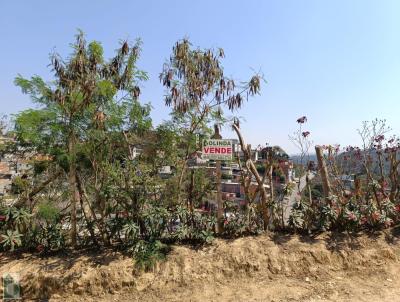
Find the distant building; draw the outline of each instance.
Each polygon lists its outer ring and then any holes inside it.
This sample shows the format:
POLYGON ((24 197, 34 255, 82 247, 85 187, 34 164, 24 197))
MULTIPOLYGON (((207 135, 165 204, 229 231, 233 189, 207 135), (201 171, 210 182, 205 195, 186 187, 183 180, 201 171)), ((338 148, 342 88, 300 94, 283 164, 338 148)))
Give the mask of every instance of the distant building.
POLYGON ((292 162, 288 160, 280 160, 279 162, 279 166, 285 177, 285 182, 287 183, 293 181, 294 181, 294 177, 293 162, 292 162))
POLYGON ((162 179, 166 179, 171 177, 172 176, 174 172, 174 168, 171 166, 162 166, 162 167, 158 169, 158 174, 162 179))
POLYGON ((141 155, 143 151, 143 148, 140 146, 133 146, 131 149, 132 154, 132 158, 134 159, 141 155))
POLYGON ((0 196, 5 194, 5 192, 9 190, 11 186, 12 178, 13 174, 11 169, 10 168, 8 163, 6 162, 0 162, 0 196))
POLYGON ((240 182, 223 181, 221 184, 221 191, 223 192, 236 194, 236 197, 240 197, 244 195, 244 189, 241 184, 240 182))
POLYGON ((341 175, 339 177, 344 188, 346 190, 350 191, 355 189, 355 185, 354 176, 352 175, 341 175))
POLYGON ((188 160, 187 162, 189 167, 198 166, 202 166, 207 165, 208 161, 207 159, 204 159, 201 157, 202 153, 203 152, 197 151, 195 152, 194 152, 190 155, 188 160))
MULTIPOLYGON (((29 173, 32 168, 30 161, 32 159, 36 160, 36 158, 41 158, 36 155, 35 157, 32 153, 22 156, 17 154, 3 153, 0 156, 0 195, 4 195, 10 191, 13 178, 19 176, 23 176, 29 173)), ((4 145, 13 141, 13 139, 8 137, 0 136, 0 147, 4 145)), ((19 150, 22 155, 24 150, 19 150)))
MULTIPOLYGON (((256 150, 251 150, 251 159, 255 162, 259 161, 260 157, 260 151, 256 150)), ((245 160, 244 152, 241 149, 233 154, 235 154, 235 156, 239 157, 239 158, 243 163, 245 160)))

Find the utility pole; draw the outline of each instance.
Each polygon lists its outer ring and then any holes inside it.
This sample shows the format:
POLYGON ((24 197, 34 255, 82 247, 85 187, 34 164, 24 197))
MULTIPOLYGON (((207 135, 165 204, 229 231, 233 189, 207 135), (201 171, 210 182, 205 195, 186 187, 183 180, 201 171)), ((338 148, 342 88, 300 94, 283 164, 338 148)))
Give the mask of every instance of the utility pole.
MULTIPOLYGON (((217 225, 216 232, 220 235, 223 231, 224 213, 222 197, 221 178, 221 162, 220 160, 216 160, 216 175, 217 197, 217 225)), ((214 126, 214 134, 211 139, 222 139, 222 137, 219 132, 219 127, 216 123, 214 126)))

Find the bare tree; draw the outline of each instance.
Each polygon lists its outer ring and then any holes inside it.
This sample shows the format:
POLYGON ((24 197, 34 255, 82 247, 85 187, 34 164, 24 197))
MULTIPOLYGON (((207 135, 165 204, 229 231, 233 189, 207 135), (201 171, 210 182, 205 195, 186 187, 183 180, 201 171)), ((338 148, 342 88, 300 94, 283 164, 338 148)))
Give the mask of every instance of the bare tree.
POLYGON ((372 189, 378 206, 381 211, 381 204, 378 192, 378 189, 385 197, 386 195, 384 188, 385 177, 384 173, 383 164, 382 152, 381 151, 382 143, 385 138, 385 134, 386 134, 392 130, 386 123, 386 119, 377 119, 377 118, 371 121, 363 121, 361 129, 357 129, 357 130, 362 141, 362 153, 361 151, 362 164, 365 170, 367 176, 372 185, 372 189), (375 185, 376 181, 374 177, 374 171, 373 161, 374 153, 376 154, 378 162, 379 172, 379 186, 375 185))
MULTIPOLYGON (((300 164, 302 168, 303 168, 305 164, 305 160, 306 158, 308 163, 309 159, 309 150, 313 142, 309 139, 310 132, 303 129, 303 125, 307 122, 307 116, 303 116, 299 118, 298 117, 297 122, 299 126, 298 130, 293 133, 293 135, 289 135, 289 139, 295 146, 299 151, 300 159, 300 164)), ((302 169, 301 173, 304 173, 304 170, 302 169)), ((300 177, 302 176, 301 174, 300 177)))
POLYGON ((225 106, 232 111, 241 107, 248 97, 259 93, 262 78, 259 74, 255 74, 249 81, 242 85, 238 85, 234 80, 225 76, 222 64, 222 60, 225 56, 223 49, 193 49, 189 40, 185 38, 179 41, 174 45, 172 54, 169 61, 163 65, 163 69, 160 75, 160 80, 166 89, 165 104, 173 108, 173 114, 176 119, 182 122, 183 126, 182 133, 186 140, 185 153, 181 164, 178 185, 179 189, 178 194, 178 202, 180 202, 182 193, 181 190, 188 160, 190 154, 195 151, 193 144, 195 134, 207 127, 211 123, 217 123, 223 121, 223 112, 222 108, 225 106))
POLYGON ((263 178, 259 174, 253 161, 251 157, 251 150, 250 145, 246 144, 239 127, 239 122, 236 118, 232 126, 233 130, 235 131, 238 137, 244 156, 246 162, 246 166, 247 170, 251 172, 254 176, 257 182, 258 186, 258 191, 260 192, 261 208, 264 226, 264 230, 268 229, 269 222, 268 203, 268 195, 264 185, 265 179, 265 174, 263 178))
MULTIPOLYGON (((309 162, 309 150, 313 142, 309 139, 310 131, 304 131, 303 126, 307 121, 307 116, 303 116, 298 118, 296 122, 300 125, 297 131, 292 134, 294 135, 289 135, 289 138, 295 146, 296 146, 300 153, 300 174, 299 176, 300 180, 304 173, 306 174, 306 184, 308 191, 309 196, 310 204, 312 203, 311 189, 310 185, 309 174, 310 167, 309 162), (307 159, 307 165, 304 169, 305 163, 305 159, 307 159)), ((299 181, 298 186, 300 192, 301 181, 299 181)))

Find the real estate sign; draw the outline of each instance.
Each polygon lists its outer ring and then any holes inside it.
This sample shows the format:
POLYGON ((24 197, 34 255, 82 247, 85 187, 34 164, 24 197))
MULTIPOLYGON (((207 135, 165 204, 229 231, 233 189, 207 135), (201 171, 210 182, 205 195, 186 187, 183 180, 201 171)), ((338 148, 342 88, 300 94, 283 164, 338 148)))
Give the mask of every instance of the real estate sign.
POLYGON ((209 139, 203 141, 202 157, 203 159, 220 160, 232 160, 232 152, 233 154, 232 142, 231 140, 223 139, 209 139))

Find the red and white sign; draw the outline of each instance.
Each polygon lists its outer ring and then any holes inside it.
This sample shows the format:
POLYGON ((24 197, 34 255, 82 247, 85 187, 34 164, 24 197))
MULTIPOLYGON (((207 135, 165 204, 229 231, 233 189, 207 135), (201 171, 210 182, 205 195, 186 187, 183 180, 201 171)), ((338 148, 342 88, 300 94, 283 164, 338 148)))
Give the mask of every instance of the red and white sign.
POLYGON ((203 144, 202 155, 203 160, 204 159, 219 160, 232 160, 232 152, 233 154, 232 142, 231 140, 215 139, 211 139, 207 140, 204 140, 203 144))

